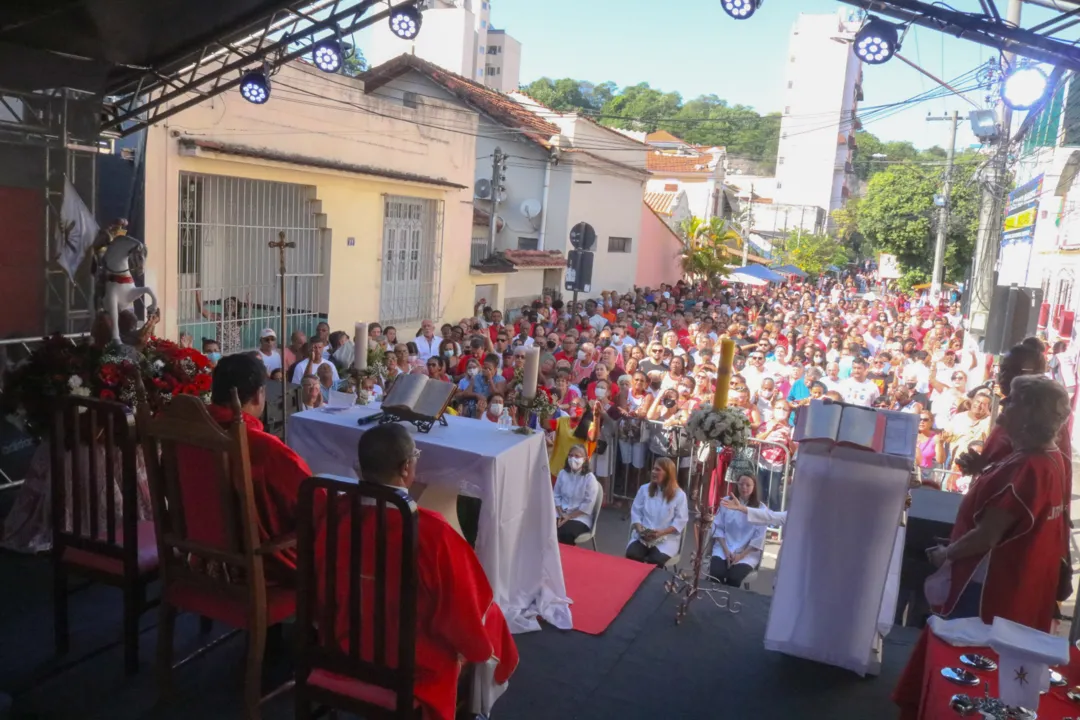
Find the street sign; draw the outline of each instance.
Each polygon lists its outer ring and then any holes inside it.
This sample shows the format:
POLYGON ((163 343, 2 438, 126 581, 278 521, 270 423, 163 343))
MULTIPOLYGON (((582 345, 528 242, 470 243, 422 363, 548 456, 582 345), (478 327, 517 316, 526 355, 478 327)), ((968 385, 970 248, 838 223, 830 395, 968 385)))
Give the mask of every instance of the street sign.
POLYGON ((594 228, 589 224, 585 222, 580 222, 571 229, 569 238, 572 246, 579 250, 589 251, 595 248, 597 236, 594 228))

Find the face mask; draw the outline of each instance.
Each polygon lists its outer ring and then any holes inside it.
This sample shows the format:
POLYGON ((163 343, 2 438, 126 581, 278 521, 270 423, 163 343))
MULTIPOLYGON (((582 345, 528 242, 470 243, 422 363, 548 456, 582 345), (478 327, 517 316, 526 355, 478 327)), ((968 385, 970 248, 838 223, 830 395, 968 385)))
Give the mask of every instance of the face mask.
POLYGON ((767 399, 772 397, 775 394, 773 390, 763 390, 758 391, 760 396, 767 399))
POLYGON ((666 408, 670 409, 676 406, 677 402, 675 398, 668 397, 663 400, 662 403, 666 408))
POLYGON ((583 361, 586 359, 586 355, 585 351, 581 350, 579 350, 577 354, 577 357, 579 361, 583 361))
POLYGON ((443 352, 444 357, 448 358, 452 358, 454 355, 454 351, 452 350, 448 350, 443 352))
POLYGON ((417 355, 409 355, 409 361, 410 363, 414 363, 417 361, 418 357, 417 355))
POLYGON ((501 403, 492 403, 490 406, 491 413, 495 415, 501 415, 505 406, 501 403))
POLYGON ((470 377, 475 377, 479 372, 479 368, 473 367, 471 367, 467 369, 467 375, 470 377))
POLYGON ((207 354, 208 359, 215 364, 221 360, 222 354, 219 352, 212 352, 207 354))
POLYGON ((777 421, 784 421, 787 419, 788 415, 787 411, 774 409, 772 413, 773 419, 777 421))
POLYGON ((597 399, 602 399, 606 398, 608 393, 607 389, 600 388, 595 390, 595 395, 597 399))
POLYGON ((578 457, 570 457, 568 461, 571 469, 575 471, 579 471, 583 466, 584 462, 584 458, 578 457))

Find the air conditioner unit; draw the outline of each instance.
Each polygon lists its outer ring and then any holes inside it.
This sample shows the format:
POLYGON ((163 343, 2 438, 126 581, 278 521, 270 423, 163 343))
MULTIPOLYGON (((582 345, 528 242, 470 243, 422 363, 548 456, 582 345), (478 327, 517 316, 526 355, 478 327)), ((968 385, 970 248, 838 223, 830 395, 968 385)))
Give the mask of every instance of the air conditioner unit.
POLYGON ((492 187, 491 180, 486 178, 480 178, 476 180, 474 187, 474 197, 478 199, 491 199, 492 195, 492 187))

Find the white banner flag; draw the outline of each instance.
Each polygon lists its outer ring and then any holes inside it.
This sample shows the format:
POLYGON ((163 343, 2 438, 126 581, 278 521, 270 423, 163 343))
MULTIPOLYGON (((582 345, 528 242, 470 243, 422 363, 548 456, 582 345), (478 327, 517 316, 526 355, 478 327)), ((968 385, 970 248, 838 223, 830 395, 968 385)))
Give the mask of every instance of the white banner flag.
POLYGON ((74 275, 92 246, 99 230, 99 226, 90 210, 84 203, 70 180, 65 179, 65 184, 61 210, 60 225, 55 239, 57 250, 56 260, 74 282, 74 275))

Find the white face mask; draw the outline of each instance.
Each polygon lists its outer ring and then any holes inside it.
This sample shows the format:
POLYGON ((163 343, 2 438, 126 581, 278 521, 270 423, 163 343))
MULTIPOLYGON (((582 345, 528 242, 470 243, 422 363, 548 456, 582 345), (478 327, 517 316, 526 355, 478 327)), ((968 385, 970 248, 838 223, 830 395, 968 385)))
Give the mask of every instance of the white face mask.
POLYGON ((501 403, 492 403, 490 406, 491 413, 495 415, 501 415, 505 406, 501 403))
POLYGON ((579 361, 583 361, 586 359, 586 355, 585 351, 581 350, 579 350, 577 356, 577 357, 579 361))
POLYGON ((471 367, 467 369, 467 373, 469 377, 475 377, 479 372, 479 368, 473 367, 471 367))
POLYGON ((599 388, 595 390, 595 395, 597 399, 602 399, 606 398, 608 393, 607 389, 603 388, 599 388))
POLYGON ((579 471, 582 467, 584 463, 584 458, 578 457, 570 457, 568 461, 571 469, 575 471, 579 471))
POLYGON ((789 412, 782 410, 774 409, 772 413, 773 419, 777 421, 784 421, 787 419, 789 412))

